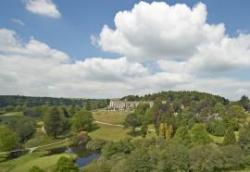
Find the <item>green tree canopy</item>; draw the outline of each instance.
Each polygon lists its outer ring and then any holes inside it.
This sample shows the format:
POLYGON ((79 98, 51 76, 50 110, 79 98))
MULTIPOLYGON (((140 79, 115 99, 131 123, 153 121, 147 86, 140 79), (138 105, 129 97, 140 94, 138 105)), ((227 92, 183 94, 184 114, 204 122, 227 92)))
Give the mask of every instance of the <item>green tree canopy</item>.
POLYGON ((223 142, 223 144, 227 145, 231 144, 235 144, 236 142, 236 137, 233 129, 231 127, 226 130, 223 142))
POLYGON ((191 136, 190 136, 188 127, 184 126, 179 127, 176 131, 175 136, 174 134, 174 139, 177 143, 181 143, 185 145, 189 145, 191 142, 191 136))
POLYGON ((7 127, 5 126, 0 126, 0 151, 9 151, 13 149, 17 146, 17 135, 7 127))
POLYGON ((53 108, 49 110, 49 112, 45 115, 44 120, 44 126, 47 134, 54 137, 55 139, 58 135, 62 134, 63 130, 64 118, 62 114, 58 108, 54 107, 53 108))
POLYGON ((198 123, 194 125, 191 130, 191 136, 192 144, 194 145, 198 145, 207 144, 212 142, 212 140, 209 135, 204 124, 202 124, 198 123))
POLYGON ((94 127, 92 113, 90 111, 82 110, 80 111, 79 111, 73 116, 72 121, 72 126, 73 130, 78 132, 81 131, 91 131, 93 128, 94 127))
POLYGON ((72 159, 65 157, 61 157, 58 161, 57 163, 55 172, 77 172, 81 171, 79 169, 74 163, 72 159))

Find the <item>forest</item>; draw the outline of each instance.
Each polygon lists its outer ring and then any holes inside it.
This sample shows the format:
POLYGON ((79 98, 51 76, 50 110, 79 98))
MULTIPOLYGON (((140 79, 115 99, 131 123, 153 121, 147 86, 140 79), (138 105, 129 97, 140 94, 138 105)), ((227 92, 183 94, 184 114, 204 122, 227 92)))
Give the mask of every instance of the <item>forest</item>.
POLYGON ((239 101, 231 101, 220 96, 193 91, 167 91, 143 96, 128 96, 121 98, 133 101, 142 101, 136 108, 125 111, 112 111, 106 110, 109 100, 73 99, 41 98, 17 96, 1 96, 0 135, 0 170, 5 171, 17 171, 24 170, 32 172, 43 172, 47 171, 64 172, 84 171, 89 172, 136 172, 195 171, 209 172, 216 171, 250 171, 250 99, 243 95, 239 101), (96 157, 83 166, 77 164, 79 157, 84 157, 89 154, 96 157), (71 148, 74 152, 60 152, 54 153, 54 151, 63 148, 71 148), (38 162, 51 158, 51 164, 47 165, 38 162), (145 102, 154 101, 152 108, 145 102), (21 167, 20 162, 26 164, 21 167))

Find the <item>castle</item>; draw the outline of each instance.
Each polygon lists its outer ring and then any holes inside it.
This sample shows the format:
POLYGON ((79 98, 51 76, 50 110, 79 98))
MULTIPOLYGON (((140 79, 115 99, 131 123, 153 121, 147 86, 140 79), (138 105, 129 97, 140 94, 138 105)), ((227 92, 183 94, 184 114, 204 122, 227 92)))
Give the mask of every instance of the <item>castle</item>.
POLYGON ((125 99, 126 100, 115 99, 111 99, 108 107, 109 110, 123 110, 134 109, 141 103, 148 103, 150 106, 151 107, 153 106, 153 102, 151 101, 128 101, 125 99))

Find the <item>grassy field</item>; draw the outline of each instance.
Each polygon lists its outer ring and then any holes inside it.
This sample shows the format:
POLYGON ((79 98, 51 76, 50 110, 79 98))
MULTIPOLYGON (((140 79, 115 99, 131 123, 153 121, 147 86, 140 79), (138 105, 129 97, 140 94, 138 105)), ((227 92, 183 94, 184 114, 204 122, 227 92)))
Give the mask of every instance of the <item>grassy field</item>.
POLYGON ((23 116, 23 113, 21 112, 11 112, 3 114, 0 116, 23 116))
POLYGON ((75 157, 75 155, 73 154, 64 153, 55 155, 47 156, 43 156, 39 153, 31 153, 33 154, 28 154, 21 157, 4 163, 0 163, 0 172, 28 172, 31 167, 33 166, 37 166, 41 168, 46 170, 51 171, 56 164, 58 159, 63 156, 70 157, 75 157))
POLYGON ((99 128, 89 133, 89 134, 92 138, 96 138, 105 140, 116 141, 124 138, 130 136, 127 134, 127 130, 121 127, 110 126, 101 124, 98 124, 99 128))
POLYGON ((126 117, 129 112, 123 111, 95 111, 94 113, 93 111, 93 116, 95 120, 108 123, 115 124, 123 124, 124 121, 126 117))

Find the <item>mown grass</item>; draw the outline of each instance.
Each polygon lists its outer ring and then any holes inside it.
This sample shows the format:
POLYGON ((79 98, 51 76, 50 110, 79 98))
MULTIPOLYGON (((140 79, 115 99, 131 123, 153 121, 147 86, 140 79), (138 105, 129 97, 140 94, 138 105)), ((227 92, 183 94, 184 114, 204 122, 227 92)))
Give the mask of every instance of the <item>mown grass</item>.
POLYGON ((114 124, 123 124, 124 121, 126 117, 129 112, 125 111, 106 111, 102 110, 104 111, 97 111, 93 112, 93 118, 98 121, 114 124))
POLYGON ((121 127, 110 126, 101 124, 98 124, 99 128, 89 133, 89 134, 91 138, 95 138, 111 141, 117 141, 121 139, 125 139, 123 138, 130 136, 127 134, 128 130, 121 127))
POLYGON ((27 154, 16 159, 8 161, 9 162, 0 163, 0 172, 28 172, 31 167, 36 166, 48 171, 52 171, 52 170, 55 166, 59 158, 63 156, 75 158, 75 154, 63 153, 55 155, 48 156, 44 156, 40 153, 33 153, 31 154, 27 154))
POLYGON ((7 117, 12 116, 23 116, 23 112, 11 112, 3 114, 0 116, 9 116, 7 117))

